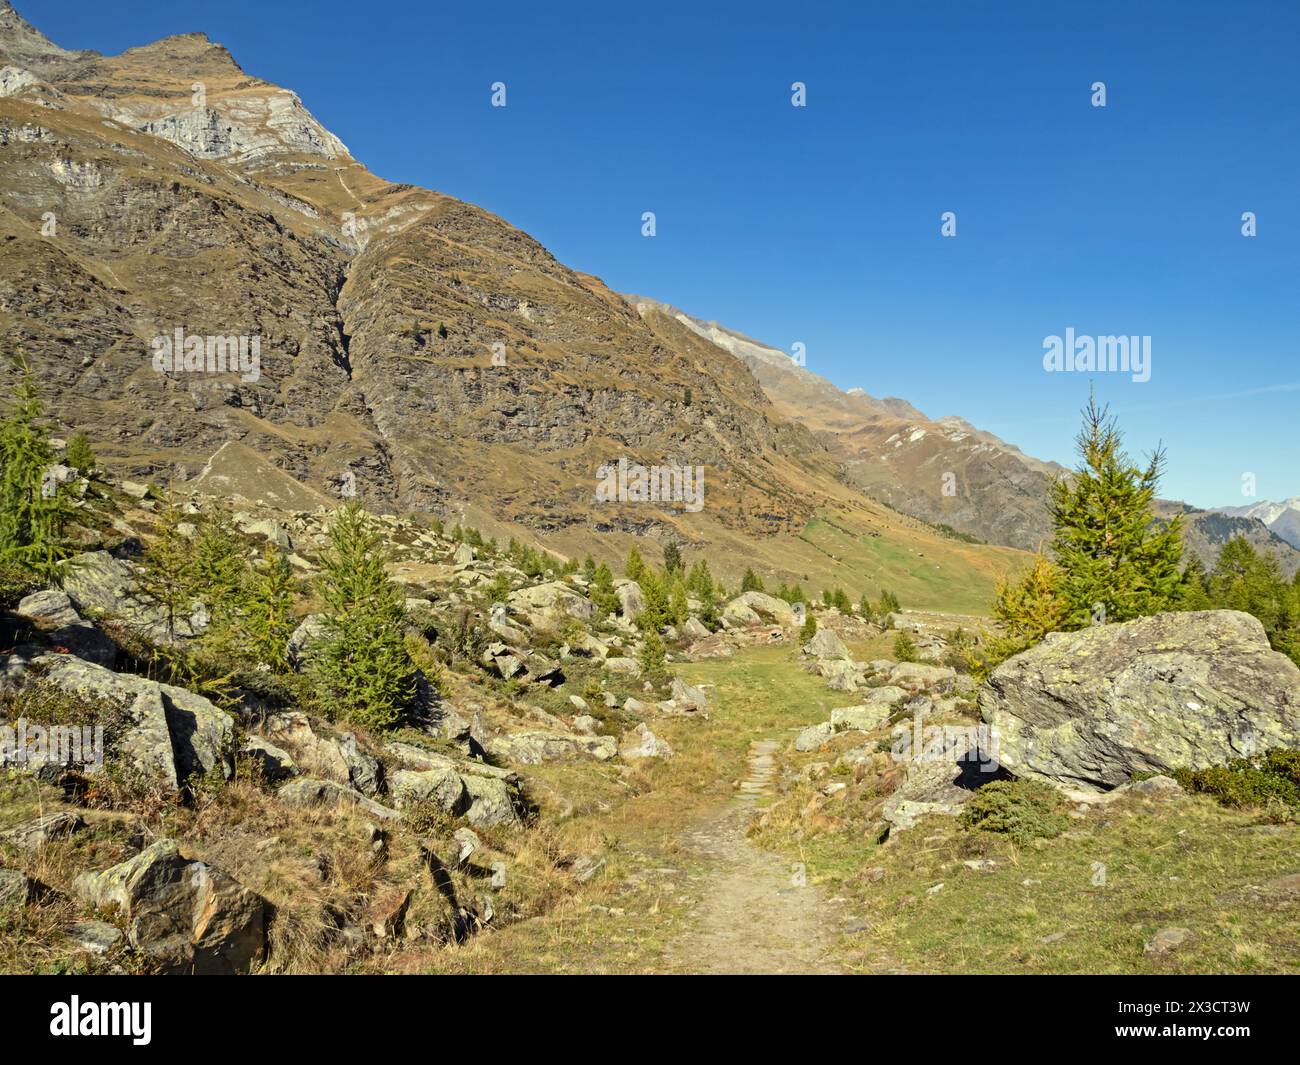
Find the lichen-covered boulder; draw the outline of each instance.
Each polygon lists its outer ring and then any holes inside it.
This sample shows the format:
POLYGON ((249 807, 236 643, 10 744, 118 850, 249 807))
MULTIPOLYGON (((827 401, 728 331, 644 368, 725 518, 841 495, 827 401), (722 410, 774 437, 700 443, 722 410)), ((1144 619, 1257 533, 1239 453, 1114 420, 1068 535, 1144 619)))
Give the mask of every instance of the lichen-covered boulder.
POLYGON ((1124 784, 1137 772, 1164 773, 1177 768, 1202 768, 1273 747, 1300 747, 1300 669, 1289 658, 1272 650, 1259 620, 1231 610, 1164 614, 1057 635, 1001 664, 978 693, 982 718, 992 726, 999 761, 1017 775, 1038 776, 1070 788, 1099 792, 1124 784))
POLYGON ((266 902, 219 869, 182 856, 175 840, 160 840, 127 861, 98 873, 81 874, 74 883, 76 894, 98 909, 118 909, 128 922, 128 938, 134 948, 146 956, 164 973, 233 974, 250 972, 264 957, 266 902))

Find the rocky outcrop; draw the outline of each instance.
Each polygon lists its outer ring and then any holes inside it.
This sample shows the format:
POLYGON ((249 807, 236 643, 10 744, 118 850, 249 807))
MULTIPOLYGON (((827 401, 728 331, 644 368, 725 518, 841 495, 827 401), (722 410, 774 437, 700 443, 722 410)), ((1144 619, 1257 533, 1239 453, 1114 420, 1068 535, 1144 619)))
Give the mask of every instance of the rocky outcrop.
POLYGON ((590 600, 566 583, 555 581, 532 586, 510 593, 508 602, 511 609, 523 613, 536 612, 552 617, 568 617, 583 621, 590 620, 594 612, 594 607, 590 600))
POLYGON ((144 955, 163 973, 226 974, 247 973, 262 961, 265 951, 265 902, 219 869, 182 856, 175 841, 162 839, 129 860, 99 873, 82 874, 73 885, 77 894, 95 908, 119 910, 128 925, 127 938, 134 949, 144 955))
POLYGON ((40 626, 46 639, 56 646, 66 649, 70 654, 100 666, 111 667, 116 660, 117 648, 108 637, 78 613, 66 592, 50 589, 24 597, 18 605, 15 613, 33 620, 40 626))
POLYGON ((803 653, 817 658, 850 659, 851 655, 847 647, 835 632, 827 628, 823 628, 818 630, 811 640, 803 645, 803 653))
POLYGON ((635 761, 656 758, 666 758, 674 754, 671 746, 647 727, 643 722, 623 737, 618 750, 619 756, 626 761, 635 761))
POLYGON ((748 591, 729 601, 723 609, 722 618, 724 624, 739 626, 757 625, 763 623, 764 619, 783 626, 790 626, 793 622, 793 608, 786 601, 759 591, 748 591))
POLYGON ((532 765, 587 756, 604 762, 614 757, 619 747, 613 736, 587 735, 540 731, 528 731, 503 734, 491 738, 485 746, 490 756, 521 765, 532 765))
POLYGON ((234 730, 232 717, 203 697, 180 687, 158 683, 133 674, 120 674, 67 655, 45 655, 35 660, 34 665, 44 670, 44 681, 67 692, 83 694, 128 707, 127 720, 116 745, 131 767, 175 790, 182 786, 190 776, 216 772, 228 779, 233 770, 234 730))
POLYGON ((1106 790, 1124 784, 1135 773, 1211 766, 1273 747, 1300 747, 1300 668, 1272 649, 1259 622, 1248 614, 1225 611, 1161 614, 1124 623, 1050 635, 1043 643, 999 665, 979 694, 980 713, 994 729, 1000 761, 1016 774, 1041 777, 1082 791, 1106 790))

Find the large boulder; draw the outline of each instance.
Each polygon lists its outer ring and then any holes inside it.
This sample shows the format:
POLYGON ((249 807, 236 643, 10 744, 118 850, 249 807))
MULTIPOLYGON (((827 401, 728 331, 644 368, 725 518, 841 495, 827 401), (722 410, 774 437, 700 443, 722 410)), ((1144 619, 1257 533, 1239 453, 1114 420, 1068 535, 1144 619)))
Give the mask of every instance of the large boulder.
POLYGON ((1259 620, 1240 612, 1207 611, 1163 614, 1124 623, 1050 635, 1043 643, 1010 659, 997 668, 978 694, 981 713, 994 730, 999 760, 1015 774, 1036 776, 1083 791, 1107 790, 1126 783, 1134 773, 1164 773, 1177 768, 1203 768, 1274 747, 1300 747, 1300 667, 1271 649, 1259 620))
POLYGON ((902 662, 893 665, 888 674, 888 680, 890 684, 908 689, 913 692, 927 690, 943 691, 954 687, 957 675, 954 668, 926 663, 902 662))
POLYGON ((77 657, 101 666, 110 667, 115 663, 117 650, 113 642, 102 632, 78 613, 66 592, 49 589, 25 597, 17 604, 16 613, 33 620, 40 626, 48 640, 77 657))
POLYGON ((640 723, 634 729, 623 736, 619 746, 619 754, 626 762, 653 758, 666 758, 672 756, 673 751, 670 745, 651 731, 644 723, 640 723))
POLYGON ((634 622, 645 609, 644 595, 640 585, 636 581, 625 579, 615 580, 615 590, 620 603, 620 612, 627 621, 634 622))
POLYGON ((850 659, 851 655, 847 647, 835 632, 827 628, 821 628, 802 648, 804 653, 817 658, 850 659))
POLYGON ((590 600, 565 582, 553 581, 512 592, 508 597, 509 607, 522 613, 537 612, 551 617, 566 616, 588 622, 594 614, 594 607, 590 600))
POLYGON ((139 595, 134 572, 129 564, 102 550, 76 555, 69 560, 67 571, 63 579, 63 588, 80 613, 92 612, 118 618, 157 642, 166 642, 176 637, 194 636, 202 628, 198 619, 187 617, 176 618, 170 632, 164 611, 139 595))
POLYGON ((463 816, 472 825, 482 828, 500 825, 513 826, 521 823, 521 811, 524 805, 517 774, 482 762, 458 760, 412 744, 393 742, 386 745, 385 750, 411 767, 391 771, 388 776, 389 790, 399 810, 420 802, 431 801, 453 816, 463 816))
POLYGON ((560 761, 587 756, 606 762, 617 754, 617 743, 614 737, 605 735, 588 735, 535 730, 497 735, 488 740, 485 750, 494 758, 525 765, 534 765, 552 761, 560 761))
POLYGON ((76 894, 98 909, 118 909, 127 922, 129 943, 165 973, 230 974, 248 973, 264 957, 266 906, 264 900, 215 867, 182 856, 175 841, 162 839, 127 861, 99 873, 82 874, 74 883, 76 894))
POLYGON ((793 625, 793 610, 791 604, 783 600, 759 591, 747 591, 727 603, 723 613, 724 622, 729 620, 736 624, 755 624, 760 622, 749 621, 751 616, 760 619, 766 619, 784 626, 793 625))
POLYGON ((117 748, 135 769, 175 790, 190 777, 216 772, 228 779, 233 772, 234 720, 209 700, 186 689, 149 680, 133 674, 118 673, 68 655, 43 655, 33 664, 45 669, 44 681, 67 692, 86 695, 128 707, 127 722, 117 739, 117 748))

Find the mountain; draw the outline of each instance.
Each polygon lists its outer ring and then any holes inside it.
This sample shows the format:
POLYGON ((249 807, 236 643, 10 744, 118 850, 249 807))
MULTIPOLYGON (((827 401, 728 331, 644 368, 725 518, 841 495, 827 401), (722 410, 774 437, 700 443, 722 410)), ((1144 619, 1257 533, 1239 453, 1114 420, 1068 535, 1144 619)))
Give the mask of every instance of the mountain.
MULTIPOLYGON (((730 580, 750 564, 771 578, 823 585, 852 581, 854 596, 889 584, 917 605, 985 606, 996 576, 1022 563, 1017 551, 965 544, 861 494, 821 435, 792 420, 723 346, 664 312, 638 313, 597 278, 562 264, 528 234, 470 203, 372 175, 291 91, 246 74, 226 49, 196 32, 110 55, 64 51, 0 2, 0 349, 32 366, 62 429, 85 428, 104 463, 119 474, 184 486, 196 477, 253 491, 266 464, 298 481, 312 498, 353 489, 370 507, 423 510, 567 553, 623 554, 642 539, 672 540, 709 557, 730 580), (598 470, 621 459, 653 468, 702 468, 708 497, 698 513, 674 503, 597 502, 598 470), (223 372, 171 364, 170 349, 196 351, 215 362, 242 349, 245 361, 223 372), (203 475, 220 451, 221 477, 203 475)), ((6 359, 0 375, 11 382, 17 366, 6 359)))
MULTIPOLYGON (((1037 550, 1052 538, 1046 495, 1051 481, 1070 472, 1057 463, 1040 460, 957 416, 930 419, 905 401, 894 398, 876 399, 859 387, 845 391, 800 365, 788 354, 713 321, 700 319, 650 297, 629 294, 626 298, 639 313, 665 315, 730 352, 751 370, 775 408, 784 416, 807 426, 843 464, 845 478, 877 500, 935 526, 949 528, 984 542, 1037 550)), ((1300 523, 1300 512, 1273 503, 1222 511, 1204 511, 1176 501, 1160 501, 1157 510, 1164 517, 1183 514, 1187 552, 1212 567, 1223 544, 1234 536, 1244 536, 1258 551, 1272 551, 1287 574, 1300 570, 1300 544, 1285 535, 1300 523)))
POLYGON ((1222 514, 1256 519, 1264 524, 1275 534, 1294 547, 1300 548, 1300 495, 1278 502, 1263 501, 1252 505, 1237 507, 1218 508, 1217 512, 1222 514))

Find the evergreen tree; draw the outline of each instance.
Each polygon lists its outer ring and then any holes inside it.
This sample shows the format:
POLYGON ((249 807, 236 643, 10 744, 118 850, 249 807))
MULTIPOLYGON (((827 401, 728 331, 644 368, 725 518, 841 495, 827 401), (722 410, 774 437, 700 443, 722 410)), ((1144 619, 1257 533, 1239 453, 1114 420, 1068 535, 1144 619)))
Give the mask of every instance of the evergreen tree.
POLYGON ((638 655, 638 662, 644 675, 651 676, 660 673, 664 670, 666 663, 666 654, 663 642, 658 632, 654 629, 648 629, 645 633, 638 655))
POLYGON ((1105 621, 1121 622, 1170 608, 1176 604, 1182 551, 1180 518, 1164 523, 1156 519, 1153 506, 1165 456, 1158 448, 1144 468, 1135 467, 1122 449, 1122 435, 1107 411, 1090 398, 1077 444, 1081 462, 1073 477, 1056 481, 1049 492, 1055 534, 1051 548, 1061 576, 1060 589, 1066 603, 1066 627, 1081 627, 1103 610, 1105 621))
POLYGON ((84 431, 78 430, 69 439, 65 455, 65 461, 67 465, 82 475, 87 476, 92 472, 96 465, 96 461, 87 435, 84 431))
POLYGON ((606 563, 601 562, 596 569, 590 590, 590 597, 600 617, 608 617, 617 614, 622 607, 613 582, 612 572, 606 563))
POLYGON ((1061 573, 1047 558, 1039 554, 1029 570, 1019 581, 999 583, 994 606, 994 614, 1003 624, 1007 636, 1011 642, 1002 650, 1014 653, 1042 640, 1048 633, 1061 630, 1065 623, 1067 607, 1060 593, 1061 573))
POLYGON ((245 581, 247 576, 246 547, 234 525, 229 505, 225 500, 212 500, 203 512, 198 523, 198 530, 192 548, 192 593, 205 607, 210 631, 215 635, 233 626, 244 605, 245 581))
POLYGON ((66 486, 55 483, 48 474, 54 460, 40 396, 30 369, 24 363, 4 420, 0 424, 0 563, 22 572, 29 572, 44 580, 58 580, 70 550, 63 531, 71 515, 66 486))
POLYGON ((153 537, 148 542, 135 574, 131 595, 158 609, 162 615, 165 635, 168 640, 174 639, 181 624, 189 631, 189 622, 199 601, 199 595, 194 563, 194 546, 180 531, 183 515, 171 496, 163 501, 153 537))
POLYGON ((1178 609, 1185 611, 1196 611, 1212 609, 1214 604, 1209 589, 1209 576, 1199 558, 1193 557, 1185 567, 1179 583, 1176 597, 1178 609))
POLYGON ((805 642, 812 639, 816 634, 818 628, 816 619, 812 613, 808 612, 802 625, 800 631, 800 639, 805 642))
POLYGON ((647 566, 642 572, 641 579, 639 583, 643 594, 644 608, 637 619, 637 624, 645 631, 659 631, 669 620, 669 590, 664 579, 647 566))
POLYGON ((852 604, 849 598, 842 588, 836 588, 832 598, 832 603, 842 614, 851 614, 853 610, 852 604))
POLYGON ((747 567, 742 579, 741 586, 741 593, 752 591, 764 591, 763 581, 752 569, 747 567))
POLYGON ((583 564, 583 574, 589 582, 594 580, 597 572, 597 565, 592 555, 588 553, 585 558, 583 564))
POLYGON ((678 574, 672 581, 669 599, 668 613, 673 625, 681 625, 688 619, 689 611, 686 589, 684 583, 678 574))
POLYGON ((625 578, 640 583, 642 575, 646 572, 646 566, 642 557, 634 546, 630 551, 625 566, 625 578))
POLYGON ((278 673, 288 670, 287 644, 297 625, 293 610, 297 582, 287 558, 274 544, 268 542, 263 551, 263 568, 253 573, 248 581, 247 609, 244 625, 247 634, 248 652, 255 662, 264 663, 278 673))
POLYGON ((701 560, 692 567, 687 582, 688 591, 692 593, 707 606, 712 603, 717 592, 707 561, 701 560))
POLYGON ((677 544, 670 542, 664 546, 663 553, 665 571, 671 575, 677 575, 685 571, 681 552, 677 544))
POLYGON ((916 644, 910 634, 904 631, 900 631, 895 638, 893 648, 894 658, 900 662, 915 662, 918 657, 916 644))
POLYGON ((403 596, 386 572, 387 552, 366 514, 353 502, 338 512, 329 530, 330 545, 323 557, 318 593, 324 604, 325 632, 313 656, 313 672, 322 704, 332 716, 369 729, 390 729, 400 724, 414 692, 416 670, 404 640, 405 614, 403 596))

